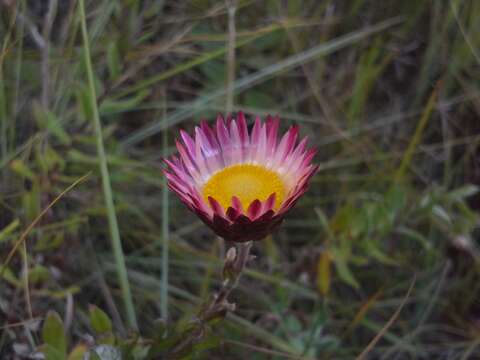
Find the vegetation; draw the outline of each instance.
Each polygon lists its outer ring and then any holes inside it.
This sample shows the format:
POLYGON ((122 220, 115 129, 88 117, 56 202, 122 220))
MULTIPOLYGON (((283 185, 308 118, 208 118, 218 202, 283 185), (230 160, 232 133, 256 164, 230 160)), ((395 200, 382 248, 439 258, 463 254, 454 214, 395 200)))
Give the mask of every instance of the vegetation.
POLYGON ((15 359, 44 354, 47 359, 83 359, 84 353, 99 359, 129 358, 264 359, 480 359, 478 213, 480 84, 480 2, 473 0, 424 1, 314 0, 161 1, 151 0, 0 0, 0 358, 15 359), (192 322, 205 300, 220 287, 224 253, 232 246, 217 238, 166 189, 161 158, 175 151, 174 140, 181 128, 191 131, 200 120, 239 110, 244 110, 251 122, 255 115, 279 114, 283 130, 295 122, 319 150, 316 161, 322 165, 309 190, 276 233, 253 246, 254 255, 231 297, 238 306, 224 318, 212 319, 192 345, 172 354, 172 348, 193 331, 192 322))

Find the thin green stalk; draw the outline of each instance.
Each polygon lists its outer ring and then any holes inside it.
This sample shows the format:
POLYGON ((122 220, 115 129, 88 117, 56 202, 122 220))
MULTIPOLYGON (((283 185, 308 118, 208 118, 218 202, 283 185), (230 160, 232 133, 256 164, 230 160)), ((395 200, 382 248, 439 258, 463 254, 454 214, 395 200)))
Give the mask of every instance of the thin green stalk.
MULTIPOLYGON (((161 316, 166 322, 168 318, 168 291, 169 277, 168 273, 169 267, 169 199, 168 194, 167 181, 165 177, 163 177, 162 202, 162 267, 161 292, 161 316)), ((168 137, 167 128, 166 126, 163 132, 162 155, 165 159, 168 155, 168 137)), ((166 121, 166 110, 164 110, 163 121, 166 121)), ((164 109, 166 109, 165 105, 164 109)), ((165 99, 165 92, 164 97, 165 99)))
POLYGON ((113 251, 116 263, 116 267, 129 326, 138 329, 128 278, 118 225, 111 187, 106 155, 103 142, 102 132, 95 88, 91 59, 84 4, 84 0, 79 0, 79 9, 81 22, 81 26, 84 48, 85 62, 87 74, 91 105, 93 114, 93 120, 98 154, 102 181, 103 191, 105 199, 113 251))
MULTIPOLYGON (((16 46, 17 52, 16 62, 15 69, 15 85, 13 93, 13 101, 11 113, 11 122, 8 136, 9 140, 9 144, 12 144, 14 144, 15 134, 16 129, 15 124, 18 111, 18 104, 21 76, 23 56, 23 45, 25 25, 24 22, 18 22, 17 26, 18 36, 18 45, 16 46)), ((20 13, 24 13, 25 9, 25 1, 21 0, 18 6, 20 13)), ((14 146, 10 145, 10 149, 14 146)))
POLYGON ((431 116, 435 103, 437 97, 436 95, 439 87, 435 88, 430 97, 424 110, 417 126, 411 140, 403 157, 400 165, 398 169, 395 174, 394 179, 395 183, 400 182, 403 178, 412 160, 416 148, 420 142, 422 135, 431 116))
POLYGON ((478 63, 480 64, 480 53, 477 49, 467 31, 459 18, 457 9, 452 0, 450 0, 450 7, 462 35, 469 49, 478 63))
POLYGON ((8 53, 8 49, 11 45, 11 39, 12 33, 16 18, 16 13, 12 18, 11 23, 8 24, 2 45, 0 49, 0 149, 1 159, 4 160, 7 155, 8 146, 7 137, 8 122, 7 115, 8 114, 7 107, 7 95, 5 82, 4 75, 4 60, 8 53))
POLYGON ((227 64, 226 94, 226 113, 228 114, 232 112, 234 100, 234 92, 233 85, 235 78, 235 53, 236 31, 235 22, 236 4, 236 0, 226 0, 227 7, 228 11, 228 50, 226 58, 227 64))
POLYGON ((7 156, 8 143, 7 140, 7 124, 6 95, 4 89, 3 72, 2 68, 3 66, 0 62, 0 150, 1 158, 4 162, 7 156))

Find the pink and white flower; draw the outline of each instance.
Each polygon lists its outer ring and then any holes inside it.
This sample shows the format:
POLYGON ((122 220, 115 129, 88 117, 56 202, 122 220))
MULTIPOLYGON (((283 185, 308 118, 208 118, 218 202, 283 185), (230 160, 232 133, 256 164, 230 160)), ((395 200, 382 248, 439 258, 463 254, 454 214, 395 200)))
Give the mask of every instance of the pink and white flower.
POLYGON ((257 117, 250 134, 244 114, 240 112, 235 120, 230 118, 225 122, 222 116, 218 116, 215 127, 211 127, 204 121, 196 129, 193 137, 184 131, 179 132, 183 141, 175 141, 179 153, 164 161, 169 166, 164 171, 170 189, 176 193, 184 204, 220 236, 227 240, 241 242, 262 239, 278 227, 286 214, 307 189, 309 181, 319 167, 311 163, 317 150, 307 148, 307 138, 302 139, 297 145, 298 127, 293 125, 278 142, 279 118, 268 116, 264 123, 257 117))

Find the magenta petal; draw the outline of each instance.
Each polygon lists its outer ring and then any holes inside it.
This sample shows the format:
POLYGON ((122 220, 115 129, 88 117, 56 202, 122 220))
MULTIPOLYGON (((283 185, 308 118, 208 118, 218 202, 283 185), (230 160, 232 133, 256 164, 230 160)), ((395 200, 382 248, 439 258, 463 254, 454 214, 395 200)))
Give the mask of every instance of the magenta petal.
POLYGON ((215 134, 206 121, 202 121, 200 124, 200 127, 203 133, 209 144, 212 148, 218 148, 219 145, 215 136, 215 134))
POLYGON ((247 146, 249 138, 248 137, 248 130, 246 121, 244 113, 240 111, 237 116, 237 124, 240 137, 243 146, 247 146))
POLYGON ((198 173, 197 168, 193 160, 188 153, 188 152, 184 146, 177 140, 176 142, 176 146, 178 150, 182 160, 190 175, 194 176, 198 173))
POLYGON ((205 144, 202 140, 201 131, 197 126, 195 129, 195 161, 201 177, 203 178, 210 172, 207 163, 206 159, 202 150, 209 144, 205 144))
POLYGON ((289 154, 292 150, 294 147, 298 136, 298 132, 299 132, 298 126, 295 125, 291 127, 287 133, 288 135, 287 147, 286 148, 285 156, 289 154))
POLYGON ((230 138, 227 128, 225 125, 224 118, 219 115, 217 118, 216 127, 217 137, 220 144, 222 148, 224 148, 228 145, 230 138))
POLYGON ((228 238, 230 234, 229 230, 230 226, 230 222, 224 218, 216 214, 213 216, 212 225, 213 228, 217 234, 218 235, 224 238, 228 238))
POLYGON ((302 166, 306 166, 306 165, 310 164, 316 154, 317 150, 318 149, 312 148, 307 151, 302 161, 302 166))
POLYGON ((196 193, 190 193, 186 195, 188 195, 191 201, 197 208, 202 210, 203 211, 208 214, 211 213, 212 213, 212 211, 199 197, 196 193))
POLYGON ((242 142, 237 124, 235 120, 232 120, 231 124, 230 125, 230 133, 232 146, 233 150, 232 153, 232 157, 233 163, 241 163, 243 160, 243 147, 242 142))
POLYGON ((262 204, 260 200, 256 199, 250 204, 248 208, 247 213, 250 219, 253 220, 256 218, 257 218, 260 213, 262 208, 262 204))
POLYGON ((305 185, 295 190, 295 191, 289 198, 285 200, 280 209, 278 210, 277 214, 283 214, 289 210, 295 205, 297 201, 306 191, 308 187, 306 183, 305 185))
POLYGON ((257 219, 256 220, 256 221, 261 222, 268 221, 274 216, 275 212, 276 211, 270 210, 269 210, 266 212, 257 219))
POLYGON ((279 145, 278 144, 277 150, 275 156, 275 164, 280 165, 286 158, 290 153, 294 147, 298 134, 298 126, 292 126, 282 138, 279 145))
POLYGON ((214 213, 224 216, 224 210, 222 206, 216 200, 210 196, 209 195, 208 200, 210 205, 214 213))
POLYGON ((301 159, 301 155, 304 151, 306 147, 308 141, 308 137, 304 137, 306 138, 303 138, 295 149, 291 154, 291 157, 293 161, 297 161, 301 159))
POLYGON ((229 129, 231 124, 231 122, 233 119, 231 114, 228 114, 225 120, 226 125, 227 129, 229 129))
POLYGON ((163 171, 176 177, 174 178, 183 181, 181 182, 186 184, 192 182, 192 178, 185 169, 181 163, 173 163, 175 162, 168 160, 170 159, 164 159, 164 161, 174 173, 175 174, 172 174, 166 170, 163 171))
POLYGON ((195 155, 195 145, 194 141, 190 136, 188 133, 183 130, 180 130, 180 134, 183 141, 187 148, 189 154, 193 159, 195 155))
POLYGON ((279 118, 280 117, 276 116, 273 118, 269 115, 267 118, 266 124, 267 128, 267 149, 269 150, 269 154, 272 155, 274 154, 276 149, 277 143, 277 136, 279 125, 279 118))
POLYGON ((252 130, 251 137, 251 144, 253 145, 258 144, 260 136, 261 125, 261 121, 259 117, 256 117, 254 125, 252 130))
POLYGON ((249 225, 253 224, 252 223, 251 221, 246 215, 240 214, 235 220, 233 224, 231 225, 230 229, 236 238, 243 237, 247 238, 252 236, 250 233, 249 225))
POLYGON ((263 207, 263 212, 271 210, 274 207, 276 199, 276 193, 272 193, 265 201, 263 207))
POLYGON ((243 207, 241 202, 238 197, 234 196, 233 196, 231 200, 231 203, 234 209, 235 208, 239 213, 243 213, 243 207))
POLYGON ((231 220, 231 221, 235 221, 237 218, 241 213, 234 208, 233 207, 229 207, 226 212, 226 214, 227 218, 231 220))

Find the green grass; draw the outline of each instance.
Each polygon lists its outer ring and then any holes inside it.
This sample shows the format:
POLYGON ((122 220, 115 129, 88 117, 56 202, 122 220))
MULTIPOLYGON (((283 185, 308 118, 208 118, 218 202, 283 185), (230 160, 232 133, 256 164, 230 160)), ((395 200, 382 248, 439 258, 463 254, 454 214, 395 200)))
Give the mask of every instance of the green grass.
POLYGON ((475 359, 480 357, 477 322, 479 286, 478 213, 479 76, 480 4, 475 0, 379 2, 365 0, 345 1, 179 1, 25 1, 0 1, 0 304, 0 358, 7 357, 22 347, 30 354, 47 339, 30 319, 44 319, 50 310, 57 310, 67 327, 70 350, 90 333, 99 341, 106 338, 92 326, 92 303, 111 317, 115 332, 137 327, 144 338, 159 337, 159 319, 168 320, 168 335, 173 333, 194 317, 204 299, 220 285, 222 257, 229 245, 219 240, 166 189, 161 159, 174 152, 174 141, 181 127, 189 131, 202 119, 214 120, 217 112, 246 110, 250 123, 256 115, 279 114, 282 130, 295 123, 319 150, 316 160, 322 166, 305 197, 297 205, 278 232, 253 246, 255 256, 233 296, 238 310, 210 330, 202 346, 208 348, 193 357, 203 359, 354 359, 368 349, 368 359, 475 359), (415 275, 417 281, 394 322, 384 327, 400 307, 415 275), (62 192, 88 171, 91 175, 63 196, 62 192), (367 347, 377 335, 381 335, 373 348, 367 347), (63 197, 48 209, 60 193, 63 197))

